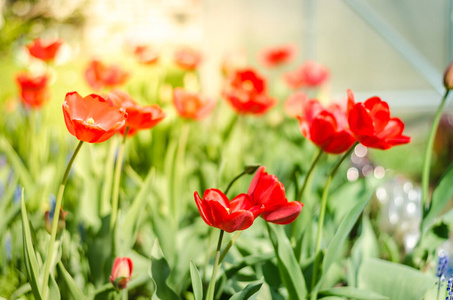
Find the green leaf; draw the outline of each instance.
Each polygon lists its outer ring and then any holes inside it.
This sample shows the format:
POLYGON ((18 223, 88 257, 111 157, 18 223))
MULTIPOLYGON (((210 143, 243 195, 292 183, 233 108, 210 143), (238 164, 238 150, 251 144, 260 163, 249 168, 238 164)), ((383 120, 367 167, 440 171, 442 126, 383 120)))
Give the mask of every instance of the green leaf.
POLYGON ((238 272, 242 269, 249 266, 253 266, 259 263, 261 263, 271 259, 275 256, 274 252, 269 252, 271 253, 261 253, 249 255, 237 262, 227 269, 224 272, 227 278, 231 278, 238 272))
POLYGON ((0 151, 4 152, 12 166, 12 168, 18 175, 23 185, 27 187, 32 187, 34 181, 27 169, 24 165, 19 155, 15 152, 13 148, 10 144, 5 138, 1 137, 0 140, 0 151))
POLYGON ((296 259, 290 243, 282 227, 283 226, 276 226, 266 223, 271 241, 272 242, 277 259, 280 275, 284 284, 287 289, 291 299, 306 299, 307 291, 305 280, 297 260, 296 259))
POLYGON ((156 293, 158 299, 167 300, 179 299, 176 293, 167 285, 167 280, 170 274, 170 269, 168 263, 164 257, 158 241, 157 240, 154 244, 151 254, 151 266, 150 270, 151 276, 155 283, 157 288, 156 293))
POLYGON ((203 290, 202 281, 198 270, 196 266, 191 259, 190 264, 190 272, 194 294, 195 300, 203 300, 203 290))
POLYGON ((439 184, 434 191, 433 194, 430 207, 428 213, 423 219, 421 225, 421 230, 424 234, 434 222, 435 218, 441 213, 445 206, 450 200, 453 196, 453 185, 451 184, 453 181, 453 163, 443 176, 439 184))
POLYGON ((50 274, 49 287, 49 300, 61 300, 60 290, 59 289, 58 284, 57 284, 53 275, 54 274, 50 274))
POLYGON ((390 299, 387 297, 370 291, 364 290, 363 290, 351 287, 337 287, 339 288, 334 288, 323 290, 319 292, 320 295, 345 297, 349 299, 366 300, 383 300, 390 299))
POLYGON ((74 280, 65 268, 62 262, 60 261, 59 260, 58 265, 59 269, 62 276, 62 278, 65 282, 68 288, 71 295, 72 295, 73 299, 83 299, 87 298, 85 296, 79 288, 74 280))
POLYGON ((263 284, 263 280, 259 280, 261 281, 251 283, 246 286, 243 290, 233 295, 230 299, 231 300, 239 300, 256 299, 263 284))
POLYGON ((138 221, 140 215, 144 210, 146 204, 146 200, 150 194, 150 190, 153 185, 155 174, 154 168, 151 168, 147 175, 147 176, 140 189, 129 208, 126 216, 120 227, 123 244, 127 248, 132 247, 135 239, 136 233, 136 225, 138 221))
POLYGON ((406 300, 412 300, 421 299, 430 287, 435 286, 436 278, 404 265, 399 264, 377 259, 370 259, 363 262, 359 271, 358 282, 358 287, 363 290, 367 290, 373 292, 389 297, 389 299, 406 300))
POLYGON ((27 275, 30 284, 34 295, 36 299, 42 299, 40 287, 39 274, 40 270, 39 269, 38 262, 35 253, 32 240, 30 226, 27 214, 24 197, 24 190, 22 190, 21 205, 22 222, 23 240, 23 244, 24 258, 27 275))
POLYGON ((357 220, 371 197, 364 197, 361 201, 356 204, 346 215, 343 219, 338 228, 338 229, 328 247, 323 262, 323 272, 322 276, 325 276, 330 266, 334 263, 337 258, 338 254, 340 253, 339 249, 342 249, 344 243, 357 220))

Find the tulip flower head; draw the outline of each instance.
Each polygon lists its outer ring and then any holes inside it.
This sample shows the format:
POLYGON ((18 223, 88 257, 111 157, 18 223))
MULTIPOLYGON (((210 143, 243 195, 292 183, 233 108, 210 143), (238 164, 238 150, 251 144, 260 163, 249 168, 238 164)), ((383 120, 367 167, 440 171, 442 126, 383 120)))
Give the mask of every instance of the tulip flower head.
POLYGON ((126 110, 123 108, 111 106, 107 100, 96 94, 92 94, 82 98, 77 92, 71 92, 66 94, 65 100, 63 103, 63 112, 66 125, 69 132, 79 140, 91 143, 100 143, 110 138, 124 126, 126 122, 127 116, 126 110))
POLYGON ((133 264, 131 259, 127 257, 117 257, 114 262, 114 264, 111 271, 110 280, 113 285, 117 290, 121 290, 126 288, 129 281, 130 281, 133 270, 133 264))
POLYGON ((93 89, 97 91, 106 88, 113 88, 120 85, 124 84, 128 78, 129 74, 116 65, 106 65, 100 61, 96 60, 92 60, 85 71, 85 77, 88 83, 93 89))
POLYGON ((43 75, 35 76, 29 73, 21 73, 16 76, 16 80, 19 86, 22 104, 26 107, 31 108, 41 108, 50 98, 50 92, 48 86, 49 76, 45 74, 43 75))
POLYGON ((175 64, 182 69, 188 71, 192 71, 196 69, 198 67, 202 60, 202 56, 200 52, 192 48, 188 47, 182 47, 175 51, 173 59, 175 64))
POLYGON ((214 99, 208 98, 198 93, 191 93, 181 88, 175 88, 173 92, 173 102, 177 111, 180 116, 184 118, 196 120, 200 120, 204 118, 210 114, 213 109, 215 105, 214 99))
POLYGON ((115 90, 109 93, 107 100, 111 105, 121 107, 126 110, 128 116, 126 122, 125 126, 122 127, 119 132, 124 135, 127 126, 129 127, 128 136, 134 135, 137 131, 147 129, 151 129, 159 123, 165 118, 166 114, 162 110, 157 104, 146 106, 142 106, 136 103, 134 99, 127 93, 119 90, 115 90))
POLYGON ((297 117, 297 116, 302 114, 304 110, 304 108, 309 100, 307 94, 301 91, 299 91, 289 96, 289 98, 285 101, 284 105, 284 109, 287 114, 291 117, 297 117))
POLYGON ((449 90, 453 89, 453 62, 451 62, 447 68, 444 74, 444 85, 447 90, 449 90))
POLYGON ((223 90, 223 95, 237 113, 242 114, 262 115, 277 104, 277 100, 268 96, 266 89, 266 82, 254 69, 242 69, 235 72, 230 76, 223 90))
POLYGON ((200 214, 205 223, 210 226, 215 227, 230 233, 239 230, 244 230, 248 228, 252 225, 255 218, 262 212, 263 208, 261 204, 254 205, 251 198, 248 194, 240 194, 230 201, 228 199, 219 189, 209 189, 204 192, 202 200, 197 192, 194 193, 195 200, 200 214))
POLYGON ((284 225, 293 222, 301 212, 303 204, 297 201, 288 202, 283 184, 278 179, 275 175, 270 175, 265 171, 265 167, 261 166, 257 171, 249 187, 248 192, 252 200, 253 205, 260 205, 265 206, 260 216, 267 222, 284 225))
POLYGON ((288 73, 284 74, 283 78, 286 83, 290 88, 294 89, 298 89, 304 87, 308 87, 312 88, 321 86, 323 84, 327 81, 329 76, 329 72, 327 68, 313 61, 307 61, 297 69, 288 73))
POLYGON ((134 53, 139 62, 143 64, 150 65, 156 63, 159 59, 159 54, 156 50, 149 46, 141 45, 142 46, 137 46, 134 51, 134 53))
POLYGON ((295 58, 297 50, 297 46, 290 44, 291 45, 286 45, 268 48, 264 49, 259 53, 258 58, 262 65, 266 67, 271 68, 276 67, 289 62, 295 58))
POLYGON ((299 127, 301 132, 304 137, 310 140, 324 151, 328 153, 338 154, 346 151, 353 145, 356 140, 348 126, 346 110, 337 104, 331 104, 328 108, 324 108, 318 100, 311 100, 307 102, 301 115, 297 117, 299 121, 299 127))
POLYGON ((398 118, 390 118, 390 110, 388 104, 380 99, 379 97, 372 97, 361 103, 355 103, 353 92, 348 89, 348 120, 350 128, 352 132, 360 143, 367 147, 385 150, 397 145, 406 144, 410 142, 410 137, 403 135, 404 123, 398 118))
POLYGON ((26 46, 31 56, 37 58, 46 62, 54 60, 58 51, 63 43, 62 42, 61 40, 45 41, 44 41, 40 39, 36 39, 31 43, 26 46))

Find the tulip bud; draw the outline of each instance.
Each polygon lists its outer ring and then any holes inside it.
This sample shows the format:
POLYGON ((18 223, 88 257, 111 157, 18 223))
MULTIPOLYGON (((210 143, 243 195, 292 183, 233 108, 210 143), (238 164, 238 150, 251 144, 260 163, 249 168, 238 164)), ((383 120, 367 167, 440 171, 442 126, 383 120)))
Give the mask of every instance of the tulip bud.
MULTIPOLYGON (((51 234, 52 224, 55 211, 49 212, 51 211, 46 211, 44 217, 45 228, 48 233, 51 234)), ((62 208, 60 208, 60 212, 59 217, 57 228, 57 234, 60 234, 61 232, 65 227, 65 218, 68 212, 64 212, 62 208)))
POLYGON ((115 260, 110 277, 110 280, 113 285, 116 289, 121 290, 127 287, 127 284, 131 278, 131 276, 133 269, 133 264, 131 259, 127 257, 122 257, 124 258, 117 257, 115 260))
POLYGON ((449 90, 453 89, 453 62, 451 62, 449 66, 447 68, 444 74, 444 85, 447 90, 449 90))
POLYGON ((244 171, 245 173, 250 175, 254 174, 256 170, 260 167, 260 164, 255 164, 251 165, 248 165, 244 167, 244 171))

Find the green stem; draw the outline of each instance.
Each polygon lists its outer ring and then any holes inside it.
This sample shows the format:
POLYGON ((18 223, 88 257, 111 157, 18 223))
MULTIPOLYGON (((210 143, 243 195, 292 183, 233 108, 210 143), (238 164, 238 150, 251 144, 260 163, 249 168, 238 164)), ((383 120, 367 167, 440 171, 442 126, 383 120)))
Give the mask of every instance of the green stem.
POLYGON ((58 224, 59 220, 59 215, 60 208, 62 204, 62 200, 65 187, 72 165, 77 155, 83 144, 83 141, 79 141, 79 142, 68 164, 61 182, 58 193, 55 208, 55 212, 53 217, 51 233, 51 237, 45 263, 44 275, 43 280, 42 291, 43 299, 47 300, 48 279, 49 281, 50 268, 53 252, 53 246, 55 242, 57 231, 58 224))
POLYGON ((224 194, 227 195, 228 192, 234 183, 241 177, 247 173, 244 171, 238 175, 231 181, 226 189, 224 194))
MULTIPOLYGON (((116 163, 115 169, 115 173, 113 189, 112 204, 112 210, 110 222, 110 231, 113 232, 113 236, 115 236, 113 229, 115 228, 118 211, 119 190, 121 174, 122 165, 126 141, 129 130, 129 127, 126 127, 123 137, 116 163)), ((115 239, 113 238, 113 242, 115 239)))
POLYGON ((178 224, 181 213, 185 208, 185 203, 181 203, 181 190, 184 190, 184 184, 182 178, 185 173, 185 152, 187 144, 189 134, 190 130, 190 123, 186 122, 185 121, 180 131, 178 146, 176 151, 176 155, 175 160, 173 163, 173 182, 171 202, 172 207, 171 209, 174 213, 176 224, 178 224))
MULTIPOLYGON (((316 284, 317 280, 317 275, 318 267, 320 262, 318 253, 321 247, 321 243, 323 231, 323 227, 327 202, 328 195, 331 182, 338 169, 341 164, 351 153, 357 144, 357 141, 338 161, 329 173, 327 181, 322 195, 320 211, 319 216, 317 234, 315 248, 315 255, 316 255, 313 269, 312 286, 312 290, 316 284)), ((317 293, 315 290, 314 292, 315 296, 317 293)))
POLYGON ((213 269, 211 280, 208 287, 206 300, 213 300, 214 298, 215 283, 218 270, 220 266, 219 261, 221 247, 222 241, 224 234, 224 230, 221 230, 220 233, 219 237, 218 242, 215 259, 213 269))
POLYGON ((221 264, 229 250, 233 245, 234 243, 239 237, 242 233, 244 231, 238 231, 235 235, 229 242, 222 252, 219 260, 219 264, 221 264))
POLYGON ((445 103, 450 90, 446 90, 441 102, 435 115, 432 125, 426 148, 423 166, 422 175, 422 204, 423 209, 426 209, 428 205, 429 183, 430 169, 433 150, 433 146, 438 126, 440 121, 441 115, 442 110, 445 103))
POLYGON ((301 202, 303 195, 305 189, 313 171, 315 166, 319 160, 322 155, 323 151, 321 147, 313 160, 311 165, 305 177, 304 182, 297 196, 297 197, 296 201, 301 202))

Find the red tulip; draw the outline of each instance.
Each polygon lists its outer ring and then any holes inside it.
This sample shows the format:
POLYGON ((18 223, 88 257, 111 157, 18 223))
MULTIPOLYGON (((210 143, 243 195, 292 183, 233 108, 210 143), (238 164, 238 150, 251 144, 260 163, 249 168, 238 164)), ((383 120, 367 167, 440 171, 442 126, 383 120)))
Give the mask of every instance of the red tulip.
POLYGON ((200 120, 210 114, 213 109, 215 105, 214 99, 208 98, 201 95, 202 94, 188 92, 181 88, 175 88, 173 92, 173 102, 179 115, 184 118, 192 119, 196 120, 200 120))
POLYGON ((410 137, 402 135, 404 128, 404 123, 398 118, 390 118, 390 110, 388 104, 380 99, 379 97, 372 97, 368 99, 363 103, 355 103, 352 91, 348 90, 348 121, 351 130, 360 143, 367 147, 385 150, 397 145, 406 144, 410 142, 410 137))
POLYGON ((124 108, 128 115, 125 126, 120 129, 120 133, 123 134, 125 133, 126 127, 129 127, 128 136, 134 135, 137 131, 145 129, 151 129, 159 123, 165 118, 166 114, 162 110, 157 104, 146 106, 142 106, 136 103, 134 99, 127 93, 119 90, 116 90, 109 93, 107 100, 114 106, 118 106, 124 108))
POLYGON ((297 45, 284 45, 283 46, 273 47, 264 49, 260 52, 258 56, 258 60, 265 66, 270 68, 278 66, 289 62, 294 59, 297 51, 297 45))
POLYGON ((298 91, 293 94, 285 101, 284 106, 285 112, 291 117, 297 117, 297 116, 302 114, 305 106, 306 106, 306 104, 309 100, 308 96, 303 92, 298 91))
POLYGON ((329 72, 327 68, 315 62, 311 61, 307 61, 294 71, 284 74, 283 78, 284 80, 290 88, 297 89, 303 87, 317 87, 321 85, 326 82, 329 76, 329 72))
POLYGON ((123 289, 127 287, 127 283, 130 281, 133 270, 133 264, 131 259, 127 257, 117 257, 114 262, 111 273, 110 278, 110 280, 114 287, 119 290, 123 289))
POLYGON ((159 53, 154 49, 148 46, 141 45, 136 47, 134 53, 140 63, 149 65, 157 62, 159 58, 159 53))
POLYGON ((48 61, 54 60, 55 57, 58 51, 62 44, 63 44, 61 40, 47 41, 43 41, 40 39, 35 39, 32 43, 27 45, 26 47, 28 48, 30 54, 34 57, 47 62, 48 61))
POLYGON ((85 77, 89 85, 95 90, 99 90, 105 87, 112 88, 124 84, 130 75, 118 66, 114 65, 104 65, 101 61, 93 60, 88 66, 85 72, 85 77))
POLYGON ((177 50, 174 54, 173 58, 176 65, 183 69, 188 71, 192 71, 196 69, 201 62, 202 58, 202 56, 200 52, 192 48, 188 47, 182 47, 177 50))
POLYGON ((244 230, 250 227, 255 219, 262 211, 262 204, 254 205, 249 195, 245 194, 240 194, 230 201, 228 199, 219 189, 207 189, 203 195, 203 199, 201 199, 197 192, 194 193, 195 201, 197 205, 200 215, 207 225, 221 229, 230 233, 239 230, 244 230))
POLYGON ((22 104, 26 107, 39 108, 50 99, 50 92, 48 86, 49 76, 45 74, 38 76, 34 76, 29 73, 21 73, 16 76, 16 81, 18 82, 20 90, 22 104))
POLYGON ((310 140, 316 145, 326 152, 336 154, 342 153, 350 148, 356 141, 351 131, 348 127, 348 123, 346 110, 341 107, 337 104, 331 104, 328 108, 324 108, 317 100, 310 100, 307 103, 302 114, 298 117, 300 130, 304 137, 310 140))
POLYGON ((80 140, 91 143, 99 143, 108 139, 121 129, 126 122, 127 114, 124 108, 116 107, 111 106, 104 98, 98 95, 94 94, 89 95, 83 98, 76 92, 71 92, 66 94, 65 100, 63 103, 63 112, 66 125, 69 132, 80 140))
POLYGON ((275 175, 270 175, 265 171, 265 167, 261 166, 257 171, 248 189, 248 193, 252 199, 252 203, 255 205, 263 205, 264 209, 261 214, 261 217, 268 222, 284 225, 293 222, 301 212, 303 205, 302 203, 296 201, 288 202, 283 184, 278 179, 275 175))
POLYGON ((265 113, 270 109, 277 104, 277 100, 268 96, 266 90, 266 82, 254 69, 243 69, 235 71, 227 81, 226 85, 223 90, 223 95, 236 111, 238 114, 251 114, 260 115, 265 113))

